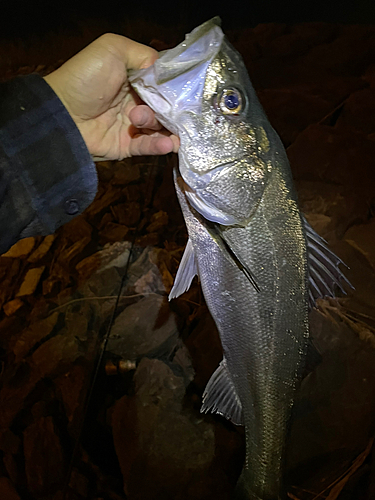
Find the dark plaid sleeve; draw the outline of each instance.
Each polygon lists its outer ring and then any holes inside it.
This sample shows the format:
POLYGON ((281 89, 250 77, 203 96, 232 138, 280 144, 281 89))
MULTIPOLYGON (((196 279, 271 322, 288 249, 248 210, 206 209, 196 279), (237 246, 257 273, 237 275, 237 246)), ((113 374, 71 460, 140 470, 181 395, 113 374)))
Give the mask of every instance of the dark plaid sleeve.
POLYGON ((0 253, 4 252, 19 239, 30 236, 50 234, 84 210, 94 198, 97 188, 97 176, 95 166, 79 131, 66 109, 51 88, 39 75, 34 74, 25 77, 21 77, 0 84, 0 253))

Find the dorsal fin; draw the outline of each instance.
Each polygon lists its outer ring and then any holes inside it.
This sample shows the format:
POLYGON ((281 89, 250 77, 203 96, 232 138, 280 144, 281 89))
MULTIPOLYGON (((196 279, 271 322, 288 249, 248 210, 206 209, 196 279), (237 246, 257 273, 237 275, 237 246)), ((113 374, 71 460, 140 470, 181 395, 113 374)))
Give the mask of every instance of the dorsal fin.
POLYGON ((237 394, 229 372, 227 368, 225 357, 224 357, 219 366, 211 377, 204 391, 201 412, 204 413, 210 412, 217 413, 232 421, 235 425, 244 425, 243 419, 242 406, 239 398, 237 394))
POLYGON ((306 233, 307 247, 307 253, 309 280, 309 304, 310 308, 315 307, 317 298, 322 298, 327 296, 331 297, 335 297, 334 291, 336 286, 345 294, 344 284, 348 285, 351 289, 355 289, 339 268, 340 263, 345 265, 343 261, 329 249, 326 241, 315 232, 303 216, 302 217, 306 233))

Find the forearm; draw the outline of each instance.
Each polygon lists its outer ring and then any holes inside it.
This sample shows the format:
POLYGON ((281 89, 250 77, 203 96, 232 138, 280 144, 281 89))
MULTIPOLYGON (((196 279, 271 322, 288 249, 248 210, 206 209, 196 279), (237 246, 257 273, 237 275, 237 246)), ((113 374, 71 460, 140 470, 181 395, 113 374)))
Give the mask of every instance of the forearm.
POLYGON ((30 236, 50 234, 84 210, 91 202, 96 194, 97 180, 95 165, 77 128, 69 114, 47 83, 37 75, 31 75, 0 84, 0 253, 4 252, 19 239, 30 236))

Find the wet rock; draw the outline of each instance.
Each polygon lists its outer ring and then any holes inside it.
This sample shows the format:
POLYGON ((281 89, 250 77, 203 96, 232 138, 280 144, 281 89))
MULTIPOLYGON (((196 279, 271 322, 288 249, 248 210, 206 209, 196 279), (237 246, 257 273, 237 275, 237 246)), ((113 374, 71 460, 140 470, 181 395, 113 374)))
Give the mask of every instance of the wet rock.
MULTIPOLYGON (((291 164, 293 175, 299 180, 320 182, 324 178, 326 185, 345 186, 350 193, 355 197, 356 218, 365 220, 368 215, 368 202, 373 199, 373 194, 375 190, 375 177, 371 175, 373 168, 373 159, 375 155, 375 142, 371 141, 363 133, 356 133, 324 125, 310 125, 306 130, 302 132, 288 149, 288 156, 291 164)), ((341 202, 344 209, 345 209, 345 202, 341 202)), ((354 213, 350 216, 355 217, 354 213)))
POLYGON ((354 221, 358 220, 358 214, 359 210, 363 210, 363 205, 357 194, 348 187, 337 185, 329 185, 321 181, 303 181, 296 181, 300 209, 305 215, 308 221, 319 235, 323 237, 330 243, 343 237, 347 228, 351 226, 354 221))
POLYGON ((30 350, 41 342, 45 338, 50 335, 57 322, 59 314, 56 312, 51 315, 47 318, 41 321, 34 323, 24 330, 21 334, 14 338, 14 341, 10 344, 10 348, 12 349, 15 356, 15 362, 18 363, 28 355, 30 350))
POLYGON ((371 435, 372 422, 375 409, 375 376, 373 368, 375 361, 375 350, 359 339, 358 335, 347 326, 333 308, 325 312, 314 311, 310 316, 311 331, 314 341, 322 355, 322 363, 303 381, 296 404, 291 436, 289 466, 295 467, 299 464, 304 464, 304 471, 312 471, 315 463, 324 463, 323 457, 330 456, 332 460, 342 460, 343 456, 350 457, 365 448, 371 435))
POLYGON ((267 111, 268 118, 273 126, 280 136, 285 146, 287 146, 293 142, 299 133, 309 125, 318 121, 326 115, 330 111, 331 107, 330 103, 317 96, 307 94, 296 89, 271 89, 258 92, 260 101, 267 111))
POLYGON ((126 159, 116 163, 115 172, 112 181, 112 185, 122 185, 139 180, 140 178, 140 171, 139 166, 130 160, 126 159))
POLYGON ((45 266, 41 266, 41 267, 29 269, 25 276, 20 288, 15 297, 21 297, 29 295, 32 295, 35 291, 39 283, 45 268, 45 266))
MULTIPOLYGON (((213 427, 198 416, 182 413, 182 403, 185 391, 184 379, 175 375, 165 364, 158 360, 143 359, 139 366, 135 375, 135 397, 125 396, 116 403, 112 416, 114 441, 124 481, 124 489, 130 499, 156 499, 160 498, 171 499, 186 499, 191 498, 188 488, 193 484, 206 477, 215 452, 215 448, 213 427)), ((208 497, 196 496, 203 499, 208 497)))
POLYGON ((168 217, 167 213, 163 211, 160 211, 152 215, 151 219, 151 223, 147 226, 147 232, 151 233, 159 231, 162 228, 168 224, 168 217))
POLYGON ((84 286, 84 293, 93 296, 112 295, 118 292, 123 270, 125 269, 129 256, 129 252, 131 244, 128 242, 118 242, 107 246, 102 250, 81 261, 76 267, 79 274, 80 280, 83 283, 90 279, 84 286))
POLYGON ((375 89, 371 88, 370 89, 366 89, 353 93, 346 101, 336 123, 336 127, 339 128, 343 127, 360 131, 366 134, 370 134, 375 133, 375 89))
POLYGON ((100 236, 100 242, 104 244, 110 242, 123 241, 123 240, 129 231, 129 228, 120 224, 117 224, 112 222, 108 222, 105 226, 105 228, 101 231, 100 236))
POLYGON ((24 303, 21 299, 17 298, 6 303, 3 307, 4 313, 8 316, 10 316, 16 313, 24 304, 24 303))
POLYGON ((112 208, 112 212, 120 224, 130 227, 135 226, 138 222, 140 218, 141 214, 140 203, 133 201, 135 202, 130 202, 122 204, 117 205, 112 208))
POLYGON ((76 415, 82 411, 82 402, 84 399, 86 388, 88 373, 88 367, 77 364, 72 366, 68 372, 61 375, 54 380, 54 383, 58 394, 64 405, 65 413, 69 423, 73 423, 76 415))
POLYGON ((25 469, 29 491, 35 495, 39 495, 48 494, 61 484, 64 478, 65 470, 65 465, 60 440, 55 430, 55 426, 52 417, 42 417, 27 427, 24 432, 24 447, 25 469))
POLYGON ((129 268, 126 287, 124 294, 129 293, 126 291, 133 289, 137 293, 142 294, 153 293, 164 294, 166 290, 161 273, 155 262, 155 254, 158 250, 148 247, 143 250, 143 251, 139 257, 133 262, 129 268))
POLYGON ((29 238, 22 239, 13 245, 7 252, 3 254, 3 257, 16 258, 25 257, 31 252, 35 245, 35 238, 31 237, 29 238))
POLYGON ((55 241, 56 235, 49 235, 44 238, 42 242, 31 254, 26 260, 30 263, 35 263, 42 259, 48 252, 50 249, 54 241, 55 241))
POLYGON ((4 477, 0 477, 0 497, 5 500, 21 500, 21 498, 18 494, 14 486, 10 480, 8 478, 4 477))
POLYGON ((170 310, 167 298, 156 295, 150 295, 129 306, 121 313, 117 317, 112 328, 108 343, 108 350, 128 360, 136 360, 145 356, 160 356, 172 352, 178 343, 178 331, 174 315, 170 310))
POLYGON ((359 251, 368 261, 371 266, 375 271, 375 249, 374 245, 375 241, 375 219, 371 219, 368 224, 357 225, 352 227, 347 231, 345 235, 345 239, 348 243, 359 251))
POLYGON ((186 345, 192 358, 194 367, 196 374, 194 382, 202 392, 209 379, 218 366, 222 358, 222 347, 217 329, 213 319, 206 307, 202 307, 200 318, 196 327, 195 327, 186 341, 186 345))

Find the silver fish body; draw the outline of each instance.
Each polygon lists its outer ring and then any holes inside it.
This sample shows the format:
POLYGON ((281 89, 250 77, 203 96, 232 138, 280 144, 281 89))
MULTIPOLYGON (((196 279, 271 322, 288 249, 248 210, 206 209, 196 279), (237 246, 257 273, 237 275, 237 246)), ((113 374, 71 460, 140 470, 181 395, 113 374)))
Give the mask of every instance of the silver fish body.
MULTIPOLYGON (((144 101, 152 107, 161 122, 180 137, 179 171, 175 173, 176 190, 188 230, 189 240, 170 297, 175 297, 187 290, 195 274, 199 275, 206 302, 219 330, 224 356, 222 362, 208 383, 203 399, 202 411, 214 411, 246 427, 246 461, 237 486, 237 498, 256 500, 276 500, 284 498, 282 480, 288 426, 297 385, 306 353, 308 335, 308 307, 317 297, 325 295, 321 290, 322 271, 315 280, 315 291, 311 292, 308 249, 308 238, 313 239, 319 255, 325 252, 324 244, 312 230, 306 231, 306 224, 299 210, 288 161, 280 139, 269 123, 256 96, 241 58, 225 39, 216 18, 195 29, 182 44, 162 55, 152 68, 138 72, 131 77, 131 82, 144 101)), ((328 253, 325 262, 331 277, 328 289, 340 281, 341 275, 336 269, 340 260, 328 253)))

